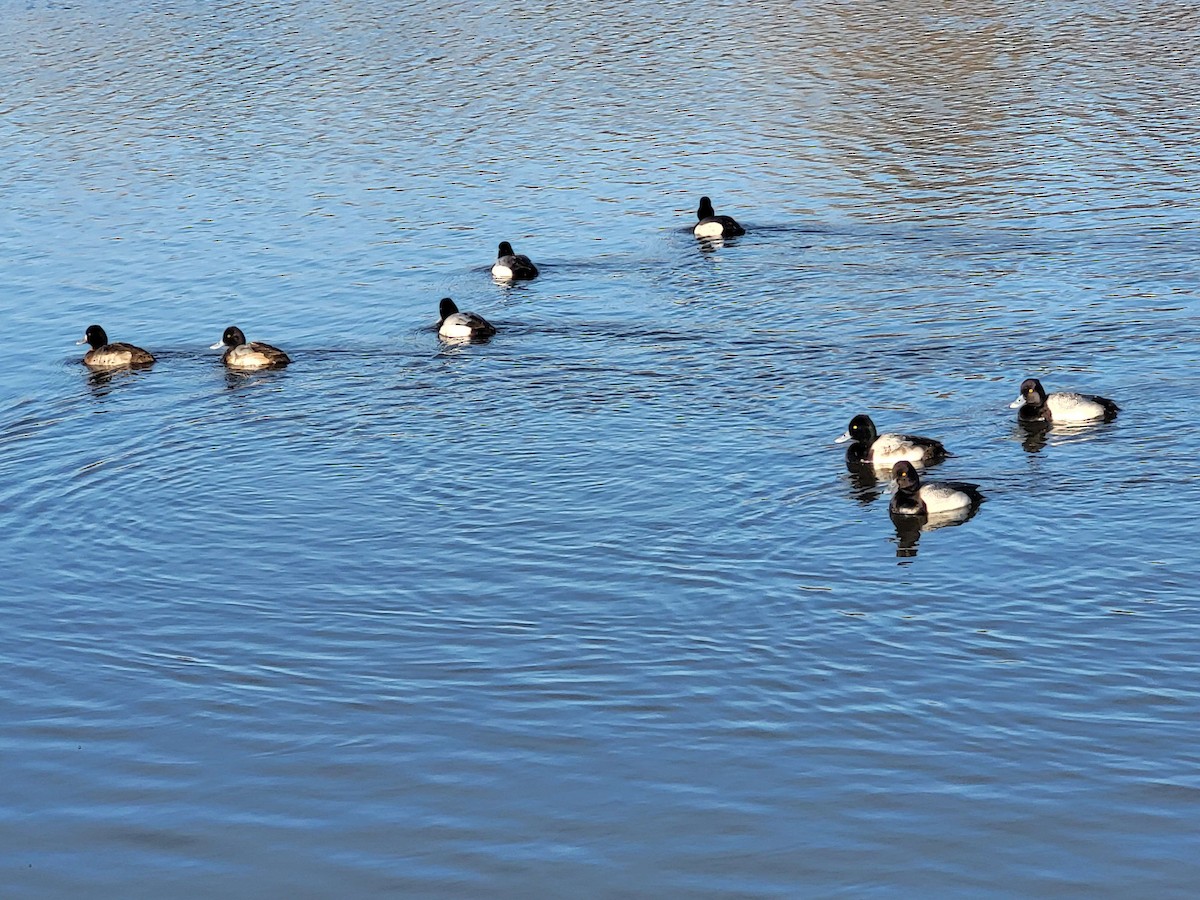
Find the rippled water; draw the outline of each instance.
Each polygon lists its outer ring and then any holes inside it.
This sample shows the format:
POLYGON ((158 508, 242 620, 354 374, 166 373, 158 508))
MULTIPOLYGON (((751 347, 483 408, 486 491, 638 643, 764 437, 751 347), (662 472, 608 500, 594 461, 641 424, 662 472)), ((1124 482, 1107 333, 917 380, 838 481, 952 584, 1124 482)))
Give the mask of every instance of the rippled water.
POLYGON ((7 40, 0 49, 0 273, 7 354, 0 381, 0 544, 4 566, 0 853, 4 896, 831 896, 891 895, 1190 896, 1200 880, 1200 614, 1196 605, 1197 340, 1200 21, 1192 4, 598 4, 162 3, 66 4, 6 3, 7 40), (987 502, 962 526, 898 535, 881 485, 847 471, 834 439, 854 414, 944 440, 955 455, 932 472, 981 484, 987 502), (1007 407, 1025 376, 1114 398, 1124 410, 1113 424, 1029 435, 1007 407), (160 356, 151 370, 90 377, 72 344, 92 321, 160 356), (228 376, 208 347, 229 323, 286 349, 296 362, 283 372, 228 376), (490 344, 442 347, 430 327, 446 294, 499 326, 490 344), (701 193, 750 232, 719 247, 698 245, 689 232, 701 193), (542 266, 542 278, 511 289, 486 273, 502 238, 542 266))

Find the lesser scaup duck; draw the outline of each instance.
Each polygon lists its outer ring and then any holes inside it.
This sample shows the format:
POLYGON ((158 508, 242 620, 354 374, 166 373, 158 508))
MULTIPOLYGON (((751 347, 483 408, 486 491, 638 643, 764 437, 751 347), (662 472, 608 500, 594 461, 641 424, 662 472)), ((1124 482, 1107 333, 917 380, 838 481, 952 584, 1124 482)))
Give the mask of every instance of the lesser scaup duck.
POLYGON ((1099 419, 1110 420, 1120 411, 1118 405, 1110 399, 1097 396, 1068 392, 1046 393, 1040 381, 1034 377, 1023 381, 1020 387, 1020 395, 1009 407, 1018 408, 1018 420, 1028 422, 1082 423, 1099 419))
POLYGON ((924 516, 971 508, 982 502, 984 498, 976 484, 957 481, 922 483, 916 468, 909 461, 899 461, 891 469, 896 488, 890 503, 890 512, 895 515, 924 516))
POLYGON ((877 434, 876 426, 868 415, 860 414, 852 418, 846 432, 836 439, 835 443, 853 442, 847 450, 847 462, 871 463, 876 466, 889 467, 901 460, 923 465, 940 461, 946 457, 947 453, 942 443, 936 440, 924 437, 895 433, 877 434))
POLYGON ((254 370, 269 368, 281 368, 288 365, 291 360, 283 351, 271 345, 259 342, 247 342, 244 333, 237 326, 229 326, 223 333, 222 340, 212 345, 210 349, 226 348, 222 358, 223 363, 231 369, 254 370))
POLYGON ((472 312, 461 312, 451 298, 443 298, 439 305, 439 315, 438 332, 440 336, 447 338, 477 340, 484 340, 496 334, 496 329, 482 317, 472 312))
POLYGON ((89 344, 92 348, 85 355, 82 360, 85 365, 98 369, 147 366, 155 362, 154 356, 147 351, 131 344, 122 342, 109 343, 106 332, 101 326, 94 324, 88 327, 82 340, 78 341, 77 345, 89 344))
POLYGON ((499 243, 497 259, 491 270, 492 277, 501 280, 531 280, 538 276, 538 269, 526 255, 515 254, 510 242, 504 241, 499 243))
POLYGON ((746 230, 730 216, 717 216, 715 212, 709 197, 705 196, 701 198, 697 212, 698 221, 692 230, 695 236, 705 238, 728 237, 744 235, 746 230))

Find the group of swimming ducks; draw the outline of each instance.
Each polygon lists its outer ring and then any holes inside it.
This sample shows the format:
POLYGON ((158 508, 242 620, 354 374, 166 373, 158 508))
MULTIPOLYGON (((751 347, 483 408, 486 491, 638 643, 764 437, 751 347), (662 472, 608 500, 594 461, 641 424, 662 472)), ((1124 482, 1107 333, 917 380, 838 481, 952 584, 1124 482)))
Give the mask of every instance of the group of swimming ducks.
MULTIPOLYGON (((245 371, 287 367, 291 360, 283 350, 266 343, 247 340, 242 330, 236 326, 228 326, 219 341, 209 349, 224 349, 223 362, 228 368, 245 371)), ((148 351, 126 342, 110 342, 103 327, 93 324, 87 328, 83 338, 78 344, 88 344, 91 348, 84 356, 82 363, 95 370, 144 367, 155 363, 155 357, 148 351)), ((452 299, 444 297, 440 302, 437 329, 440 336, 449 340, 479 341, 488 339, 496 333, 496 328, 476 313, 460 311, 452 299)), ((510 242, 499 243, 498 257, 491 270, 493 277, 501 281, 528 280, 537 277, 539 271, 527 256, 514 253, 510 242)))
MULTIPOLYGON (((918 469, 944 460, 948 455, 943 443, 930 438, 896 433, 879 434, 870 416, 857 414, 836 443, 852 442, 845 456, 850 466, 865 466, 890 472, 894 487, 889 511, 894 515, 929 520, 946 519, 953 521, 971 513, 984 499, 977 484, 956 481, 922 482, 918 469)), ((1009 408, 1018 408, 1018 420, 1024 423, 1051 423, 1076 424, 1112 420, 1120 409, 1112 400, 1098 396, 1065 392, 1047 393, 1038 379, 1030 378, 1021 383, 1020 394, 1009 408)), ((248 342, 239 327, 230 326, 210 349, 223 349, 223 363, 231 369, 249 371, 284 367, 292 361, 283 350, 258 341, 248 342)), ((85 365, 98 370, 148 366, 156 361, 150 352, 125 342, 110 342, 102 326, 90 325, 80 343, 92 346, 82 359, 85 365)), ((452 299, 446 297, 439 302, 438 335, 453 341, 483 341, 496 334, 496 328, 476 313, 460 311, 452 299)), ((700 198, 693 235, 708 240, 745 235, 745 229, 730 216, 717 215, 708 196, 700 198)), ((502 241, 490 274, 499 281, 531 280, 538 276, 538 269, 527 256, 515 253, 509 241, 502 241)))
MULTIPOLYGON (((836 439, 836 443, 852 442, 846 453, 847 464, 853 469, 865 466, 890 472, 894 487, 889 509, 893 516, 914 517, 933 525, 955 523, 970 515, 984 499, 977 484, 957 481, 923 482, 917 469, 943 461, 949 455, 941 441, 926 437, 896 433, 879 434, 870 416, 859 414, 850 421, 847 431, 836 439)), ((1019 395, 1009 406, 1018 409, 1018 421, 1028 425, 1077 425, 1112 420, 1120 409, 1115 402, 1104 397, 1070 392, 1047 393, 1039 379, 1029 378, 1022 382, 1019 395)))

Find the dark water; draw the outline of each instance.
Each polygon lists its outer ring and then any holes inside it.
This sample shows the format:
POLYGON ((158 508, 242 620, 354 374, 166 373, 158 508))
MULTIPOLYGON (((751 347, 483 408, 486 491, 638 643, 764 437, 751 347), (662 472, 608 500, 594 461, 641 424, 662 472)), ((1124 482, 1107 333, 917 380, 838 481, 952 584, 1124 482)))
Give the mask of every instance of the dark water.
POLYGON ((0 660, 0 893, 4 896, 1191 896, 1200 880, 1200 609, 1196 601, 1200 383, 1197 344, 1200 17, 1182 3, 564 5, 221 3, 57 4, 5 3, 0 116, 0 325, 9 347, 0 376, 0 660), (854 414, 944 440, 955 455, 933 472, 980 483, 988 501, 962 526, 898 535, 880 485, 849 474, 834 439, 854 414), (1007 407, 1026 376, 1115 398, 1124 410, 1112 424, 1029 435, 1007 407), (92 321, 160 356, 151 370, 89 377, 73 344, 92 321), (231 377, 207 348, 230 323, 292 353, 285 371, 231 377), (429 329, 446 294, 500 327, 489 345, 442 347, 429 329), (700 247, 688 231, 703 192, 750 230, 722 247, 700 247), (502 238, 542 265, 538 281, 505 289, 486 274, 502 238))

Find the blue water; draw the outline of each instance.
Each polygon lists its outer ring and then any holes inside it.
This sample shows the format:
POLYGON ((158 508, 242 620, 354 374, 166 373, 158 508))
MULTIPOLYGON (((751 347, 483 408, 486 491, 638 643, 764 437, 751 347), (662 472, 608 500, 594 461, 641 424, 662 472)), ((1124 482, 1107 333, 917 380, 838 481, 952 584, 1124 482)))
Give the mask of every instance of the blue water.
POLYGON ((1200 509, 1197 344, 1200 21, 1179 4, 968 5, 569 3, 547 8, 485 4, 7 3, 0 53, 0 330, 8 344, 0 374, 0 661, 0 896, 356 896, 1192 896, 1200 879, 1200 621, 1194 518, 1200 509), (888 517, 886 484, 848 472, 835 439, 861 411, 881 426, 941 438, 954 455, 927 475, 978 482, 987 501, 961 526, 901 534, 888 517), (1115 422, 1030 435, 1007 406, 1029 378, 1117 400, 1115 422), (89 375, 74 344, 92 321, 159 356, 150 370, 89 375), (231 323, 294 357, 284 371, 229 375, 209 347, 231 323), (441 296, 486 316, 500 331, 488 344, 444 346, 432 330, 441 296), (689 234, 701 193, 747 226, 747 236, 712 247, 689 234), (505 288, 487 275, 500 239, 537 261, 540 279, 505 288))

